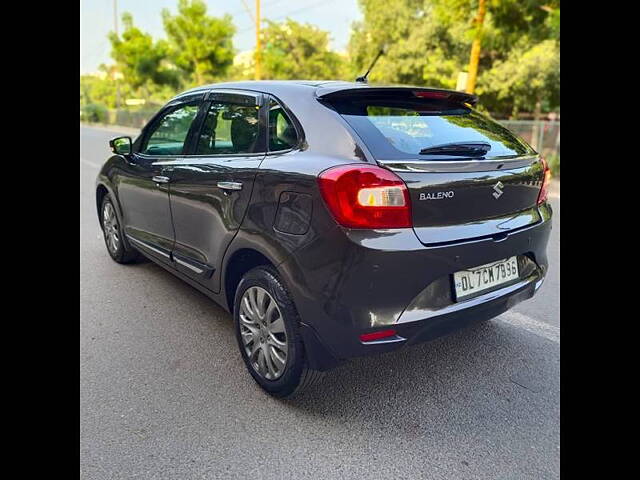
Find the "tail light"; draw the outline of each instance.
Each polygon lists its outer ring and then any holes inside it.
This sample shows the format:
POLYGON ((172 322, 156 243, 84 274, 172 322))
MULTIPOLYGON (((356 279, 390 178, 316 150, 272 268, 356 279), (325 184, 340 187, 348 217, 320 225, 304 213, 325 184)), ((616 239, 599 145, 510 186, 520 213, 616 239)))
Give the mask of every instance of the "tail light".
POLYGON ((541 157, 541 161, 543 166, 543 181, 541 189, 538 197, 537 204, 539 205, 547 200, 548 195, 548 191, 551 177, 551 172, 545 159, 541 157))
POLYGON ((343 226, 351 228, 374 229, 403 228, 412 227, 409 193, 405 183, 396 175, 390 171, 377 166, 348 165, 329 168, 320 174, 318 180, 321 193, 327 206, 337 222, 343 226))

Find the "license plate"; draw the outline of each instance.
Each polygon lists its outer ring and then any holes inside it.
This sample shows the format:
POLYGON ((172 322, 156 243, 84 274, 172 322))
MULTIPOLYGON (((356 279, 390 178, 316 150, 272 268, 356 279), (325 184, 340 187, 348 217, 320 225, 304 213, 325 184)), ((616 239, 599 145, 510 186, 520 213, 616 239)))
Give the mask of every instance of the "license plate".
POLYGON ((492 289, 494 287, 511 281, 519 277, 517 258, 518 257, 514 256, 507 259, 476 267, 472 269, 462 271, 454 273, 454 283, 456 300, 475 295, 486 290, 492 289))

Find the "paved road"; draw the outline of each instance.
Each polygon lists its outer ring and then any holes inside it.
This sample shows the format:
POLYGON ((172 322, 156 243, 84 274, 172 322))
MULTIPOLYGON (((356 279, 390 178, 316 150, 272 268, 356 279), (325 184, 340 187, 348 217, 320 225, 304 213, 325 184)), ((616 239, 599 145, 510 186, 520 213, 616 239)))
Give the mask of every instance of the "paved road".
POLYGON ((296 401, 277 401, 262 393, 248 375, 238 353, 229 315, 200 293, 151 262, 122 267, 110 260, 100 236, 95 210, 93 186, 97 168, 108 155, 107 142, 112 132, 81 127, 80 191, 81 279, 80 350, 81 370, 81 478, 86 479, 304 478, 551 479, 559 477, 559 197, 552 200, 556 216, 549 253, 552 269, 538 296, 495 320, 401 352, 352 361, 327 375, 322 382, 296 401))

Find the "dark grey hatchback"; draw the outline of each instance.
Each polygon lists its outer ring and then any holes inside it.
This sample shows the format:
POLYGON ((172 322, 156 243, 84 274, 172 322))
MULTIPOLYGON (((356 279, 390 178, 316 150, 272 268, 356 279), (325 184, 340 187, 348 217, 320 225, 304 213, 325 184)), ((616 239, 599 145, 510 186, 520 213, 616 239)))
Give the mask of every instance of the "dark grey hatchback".
POLYGON ((546 200, 549 174, 546 164, 530 146, 494 121, 472 109, 478 98, 461 92, 415 87, 386 87, 344 82, 267 81, 217 84, 193 89, 175 97, 148 123, 134 143, 128 136, 111 140, 113 153, 97 177, 96 204, 109 255, 119 263, 131 262, 141 253, 212 298, 233 315, 239 350, 254 380, 269 393, 283 398, 314 382, 318 375, 352 357, 382 353, 437 337, 474 322, 490 319, 534 295, 543 282, 547 268, 546 247, 551 227, 551 209, 546 200))

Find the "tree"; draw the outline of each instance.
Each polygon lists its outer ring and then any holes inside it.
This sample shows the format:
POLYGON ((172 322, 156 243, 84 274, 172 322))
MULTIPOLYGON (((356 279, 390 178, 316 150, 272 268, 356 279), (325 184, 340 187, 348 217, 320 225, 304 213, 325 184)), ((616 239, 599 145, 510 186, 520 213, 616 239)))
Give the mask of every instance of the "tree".
POLYGON ((207 82, 224 76, 226 72, 233 62, 234 51, 232 41, 235 30, 229 15, 219 18, 208 16, 206 4, 200 0, 179 0, 177 15, 171 15, 167 9, 163 9, 162 13, 164 28, 170 42, 170 55, 174 63, 185 74, 188 85, 201 85, 207 82))
POLYGON ((267 27, 261 30, 262 42, 264 46, 262 54, 262 77, 273 79, 335 79, 344 78, 344 58, 329 49, 329 33, 309 24, 302 24, 290 19, 278 23, 266 19, 267 27))
POLYGON ((483 74, 478 92, 487 101, 499 108, 500 105, 510 106, 511 110, 502 112, 516 116, 519 111, 534 111, 538 117, 542 110, 550 111, 559 107, 560 87, 559 43, 551 38, 530 47, 522 43, 514 47, 505 60, 497 61, 494 66, 483 74))
POLYGON ((443 86, 443 77, 449 78, 458 66, 449 64, 445 59, 443 48, 447 49, 446 33, 430 20, 431 6, 420 0, 398 0, 392 3, 385 0, 358 0, 363 14, 363 21, 354 23, 348 49, 352 63, 352 79, 364 72, 381 47, 386 46, 386 53, 380 59, 369 77, 370 81, 383 83, 424 84, 423 75, 427 62, 438 67, 431 72, 435 78, 434 86, 443 86), (441 58, 434 62, 436 56, 441 58))
MULTIPOLYGON (((354 24, 349 46, 349 53, 354 76, 363 72, 382 45, 388 45, 387 53, 381 58, 370 76, 371 82, 412 84, 443 88, 455 88, 458 73, 467 69, 472 44, 479 31, 475 20, 480 0, 399 0, 392 2, 385 0, 359 0, 364 19, 354 24)), ((506 114, 518 109, 534 109, 531 98, 539 96, 542 108, 546 109, 558 104, 559 86, 559 0, 487 0, 482 32, 482 48, 478 50, 477 93, 481 95, 481 108, 506 114), (506 72, 517 67, 511 63, 524 60, 530 63, 528 72, 520 71, 519 87, 508 79, 506 72), (528 91, 523 79, 536 77, 535 86, 544 83, 544 87, 532 87, 528 91), (548 40, 554 40, 556 47, 550 48, 550 44, 540 44, 548 40), (542 62, 538 68, 530 61, 535 58, 542 62), (542 59, 540 55, 552 55, 554 59, 546 58, 542 59)))
POLYGON ((506 115, 516 116, 521 111, 533 111, 537 120, 542 111, 558 110, 560 103, 560 5, 558 0, 501 0, 490 7, 493 27, 484 66, 484 70, 479 82, 477 93, 482 96, 482 103, 494 111, 506 115))
POLYGON ((115 107, 116 92, 115 83, 113 80, 106 77, 102 78, 95 75, 80 75, 80 105, 84 106, 95 103, 101 104, 111 108, 115 107))
POLYGON ((142 88, 148 97, 151 85, 169 85, 177 88, 178 82, 178 77, 167 61, 168 45, 164 40, 154 42, 151 35, 143 32, 133 25, 133 19, 130 13, 124 13, 122 17, 124 29, 121 37, 112 32, 108 35, 112 46, 111 56, 116 62, 118 72, 123 76, 125 82, 134 90, 142 88))

